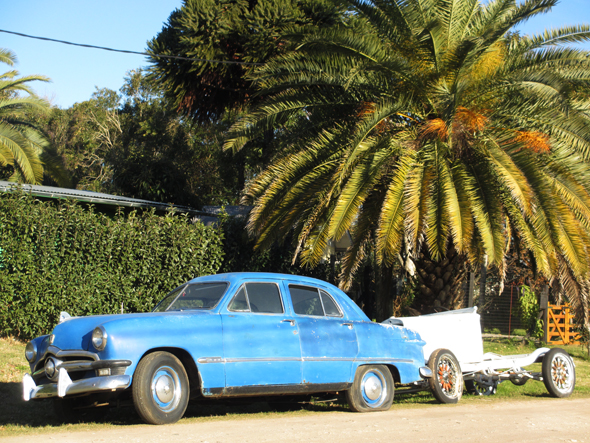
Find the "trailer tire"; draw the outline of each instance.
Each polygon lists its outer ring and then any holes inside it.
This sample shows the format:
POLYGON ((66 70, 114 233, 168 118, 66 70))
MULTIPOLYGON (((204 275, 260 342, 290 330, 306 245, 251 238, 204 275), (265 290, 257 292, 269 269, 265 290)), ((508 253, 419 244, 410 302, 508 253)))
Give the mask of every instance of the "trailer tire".
POLYGON ((465 380, 465 387, 468 393, 475 395, 483 396, 487 396, 496 394, 498 382, 494 382, 494 383, 490 385, 486 385, 478 382, 474 380, 465 380))
POLYGON ((451 404, 459 401, 463 392, 463 378, 459 362, 455 356, 450 350, 444 349, 437 349, 431 355, 428 362, 428 366, 431 370, 434 376, 429 379, 429 384, 435 398, 441 403, 451 404))
POLYGON ((574 390, 576 378, 575 373, 575 367, 572 359, 567 352, 560 348, 553 348, 544 355, 542 363, 542 375, 545 386, 551 396, 559 398, 569 397, 574 390))

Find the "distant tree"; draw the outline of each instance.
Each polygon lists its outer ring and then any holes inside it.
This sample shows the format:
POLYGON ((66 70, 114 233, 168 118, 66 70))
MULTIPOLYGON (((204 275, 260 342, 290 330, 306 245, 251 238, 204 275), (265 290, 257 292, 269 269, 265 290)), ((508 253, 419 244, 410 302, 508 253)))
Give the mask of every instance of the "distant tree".
POLYGON ((152 57, 151 73, 179 111, 201 122, 206 122, 221 118, 228 108, 241 108, 251 102, 254 96, 251 80, 246 77, 254 66, 285 50, 286 42, 282 37, 283 32, 293 25, 312 24, 319 26, 328 26, 340 21, 343 16, 343 9, 337 2, 326 0, 185 0, 181 8, 173 12, 161 32, 148 43, 148 52, 197 59, 186 60, 152 57), (245 62, 253 65, 230 64, 231 62, 245 62))
MULTIPOLYGON (((288 40, 283 37, 295 25, 306 25, 314 27, 329 27, 343 20, 345 9, 335 0, 185 0, 181 8, 173 12, 161 32, 148 43, 148 51, 154 54, 172 55, 196 59, 186 60, 152 57, 151 75, 164 89, 166 96, 180 113, 198 122, 217 122, 235 116, 260 100, 256 94, 249 75, 256 66, 287 49, 288 40)), ((267 131, 258 138, 250 140, 248 152, 233 152, 231 159, 240 188, 270 162, 277 147, 275 132, 267 131)))
POLYGON ((160 88, 140 70, 130 72, 121 91, 125 99, 119 113, 123 130, 120 149, 112 152, 109 161, 113 168, 113 183, 119 192, 125 195, 165 202, 198 207, 205 204, 221 204, 236 203, 239 195, 235 172, 231 165, 230 154, 222 151, 221 132, 230 126, 222 121, 215 123, 195 123, 179 115, 172 107, 160 88))
POLYGON ((118 112, 120 97, 115 91, 107 89, 97 89, 92 95, 90 100, 78 103, 67 109, 54 108, 41 119, 44 131, 72 177, 72 184, 74 188, 105 192, 112 192, 112 168, 107 159, 111 151, 119 149, 121 140, 121 124, 118 112))
POLYGON ((117 194, 132 197, 197 207, 206 204, 224 204, 237 203, 239 196, 238 182, 231 160, 231 154, 222 150, 221 134, 230 126, 227 122, 201 124, 182 117, 172 108, 161 90, 145 76, 141 69, 129 72, 119 93, 109 89, 97 89, 89 100, 75 104, 69 109, 53 108, 50 113, 39 119, 40 124, 71 174, 75 188, 117 194))
MULTIPOLYGON (((54 151, 46 138, 34 123, 34 115, 40 113, 47 113, 50 107, 48 102, 38 97, 27 84, 33 81, 50 81, 47 77, 36 75, 18 77, 19 73, 15 70, 10 70, 0 76, 0 164, 3 168, 2 173, 7 180, 25 183, 41 184, 44 173, 49 175, 56 181, 64 185, 68 184, 69 180, 63 169, 57 160, 54 151)), ((0 49, 0 62, 13 66, 16 60, 14 53, 4 49, 0 49)))

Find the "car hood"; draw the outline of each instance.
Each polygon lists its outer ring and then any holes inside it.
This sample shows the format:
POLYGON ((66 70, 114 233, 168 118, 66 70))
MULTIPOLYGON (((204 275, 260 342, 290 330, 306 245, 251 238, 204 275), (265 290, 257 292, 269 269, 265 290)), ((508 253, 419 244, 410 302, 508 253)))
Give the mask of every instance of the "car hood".
POLYGON ((93 351, 94 349, 91 345, 91 341, 92 331, 98 326, 105 326, 108 334, 108 324, 112 322, 132 322, 141 319, 153 318, 154 319, 181 316, 189 315, 193 316, 197 315, 211 315, 211 311, 175 311, 173 312, 159 312, 145 313, 123 314, 101 315, 81 317, 71 317, 56 325, 52 332, 54 336, 52 344, 62 350, 86 350, 93 351))

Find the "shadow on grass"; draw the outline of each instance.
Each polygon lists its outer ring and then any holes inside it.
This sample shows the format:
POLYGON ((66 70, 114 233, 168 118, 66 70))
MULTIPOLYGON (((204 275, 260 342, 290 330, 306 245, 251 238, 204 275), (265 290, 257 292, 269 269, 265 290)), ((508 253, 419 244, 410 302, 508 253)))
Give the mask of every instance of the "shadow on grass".
MULTIPOLYGON (((339 403, 329 403, 302 401, 302 399, 277 398, 258 398, 225 400, 206 400, 199 402, 191 401, 183 417, 187 418, 228 417, 234 415, 248 415, 282 413, 301 411, 325 412, 332 411, 348 411, 347 405, 339 403)), ((12 427, 40 428, 50 426, 60 426, 64 423, 59 422, 53 410, 53 402, 49 399, 25 402, 22 397, 22 387, 20 383, 13 382, 11 383, 0 383, 0 429, 7 426, 12 427)), ((143 424, 131 404, 121 407, 107 409, 102 417, 85 420, 83 417, 80 423, 103 423, 117 426, 143 424)))
POLYGON ((32 426, 36 427, 41 426, 54 425, 58 424, 53 413, 51 402, 24 402, 22 395, 22 385, 16 382, 8 383, 0 383, 0 399, 3 399, 0 403, 0 426, 13 425, 28 426, 32 426))

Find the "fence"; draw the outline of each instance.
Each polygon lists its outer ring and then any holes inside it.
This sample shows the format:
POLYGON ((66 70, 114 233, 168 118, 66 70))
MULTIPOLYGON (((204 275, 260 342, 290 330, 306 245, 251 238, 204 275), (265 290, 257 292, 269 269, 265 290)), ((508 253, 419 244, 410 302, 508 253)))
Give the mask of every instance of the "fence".
MULTIPOLYGON (((482 330, 488 332, 494 332, 508 335, 512 335, 516 329, 526 329, 521 323, 520 316, 518 312, 519 300, 521 296, 520 286, 511 284, 504 287, 500 293, 498 282, 488 281, 484 298, 478 296, 481 287, 478 283, 476 276, 472 273, 462 289, 464 294, 464 306, 479 305, 478 312, 481 316, 482 330)), ((543 323, 544 334, 543 341, 549 344, 557 345, 580 344, 580 336, 574 329, 574 318, 569 304, 561 305, 554 305, 549 303, 549 288, 546 286, 539 291, 539 318, 543 323)))
POLYGON ((557 345, 580 344, 579 339, 579 334, 574 331, 573 318, 569 304, 561 305, 557 305, 547 304, 546 341, 549 344, 557 345))
POLYGON ((487 297, 480 312, 482 319, 482 327, 486 330, 495 331, 499 330, 503 334, 512 334, 515 329, 523 329, 520 318, 517 312, 518 302, 520 295, 520 287, 515 285, 511 285, 504 288, 504 291, 498 296, 487 297))

